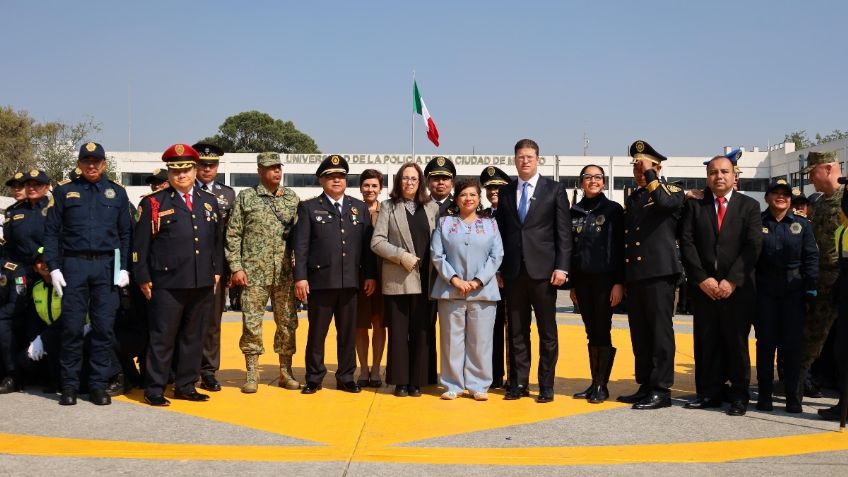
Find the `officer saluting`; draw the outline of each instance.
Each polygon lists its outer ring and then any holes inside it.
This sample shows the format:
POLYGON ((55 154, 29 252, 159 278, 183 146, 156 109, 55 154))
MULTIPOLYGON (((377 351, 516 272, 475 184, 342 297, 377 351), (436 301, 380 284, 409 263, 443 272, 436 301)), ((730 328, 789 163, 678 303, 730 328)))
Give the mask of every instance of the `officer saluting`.
MULTIPOLYGON (((211 144, 197 143, 192 146, 199 154, 196 186, 202 190, 209 192, 216 197, 219 206, 221 243, 223 244, 225 231, 235 200, 235 190, 215 180, 218 172, 220 157, 224 155, 224 151, 219 147, 211 144)), ((212 312, 206 324, 205 329, 201 366, 200 370, 201 388, 211 391, 220 391, 221 387, 215 375, 220 366, 220 340, 221 320, 225 305, 225 289, 224 283, 216 289, 212 312)), ((223 255, 218 259, 224 267, 223 277, 230 277, 223 255)))
POLYGON ((673 383, 673 364, 675 349, 674 334, 672 325, 674 294, 677 281, 683 269, 676 252, 676 234, 684 200, 684 193, 679 187, 668 184, 660 178, 661 164, 667 158, 653 149, 646 141, 638 140, 631 145, 629 153, 632 158, 634 176, 638 187, 625 201, 625 277, 628 294, 628 318, 635 361, 635 378, 640 387, 636 393, 619 397, 618 401, 633 404, 633 409, 655 409, 671 406, 670 389, 673 383))
POLYGON ((219 208, 215 196, 198 188, 195 183, 196 174, 195 163, 200 157, 192 147, 184 144, 175 144, 168 148, 161 158, 167 162, 170 187, 144 197, 140 205, 140 217, 135 229, 132 260, 135 279, 149 303, 148 308, 149 343, 146 360, 147 381, 144 396, 146 402, 154 406, 167 406, 170 402, 163 396, 176 347, 177 361, 174 384, 174 398, 194 401, 206 401, 210 396, 196 392, 195 383, 199 374, 205 321, 212 314, 214 290, 223 271, 219 208))
POLYGON ((105 151, 100 144, 90 142, 81 146, 77 165, 82 173, 76 180, 62 180, 53 191, 54 205, 48 212, 44 238, 44 257, 49 268, 54 288, 62 300, 63 328, 61 366, 62 392, 59 405, 74 405, 80 382, 85 318, 89 316, 91 324, 91 340, 89 388, 90 400, 99 406, 112 403, 105 389, 114 369, 112 361, 113 352, 115 311, 118 307, 118 287, 128 286, 127 263, 131 239, 131 220, 128 197, 124 188, 105 177, 105 151))
POLYGON ((295 232, 295 295, 300 300, 308 303, 308 335, 305 355, 306 383, 301 393, 312 394, 319 390, 326 371, 324 364, 324 345, 330 322, 334 316, 338 339, 338 368, 336 372, 337 389, 358 394, 362 389, 353 381, 356 365, 355 346, 357 311, 357 295, 360 284, 360 268, 364 268, 364 291, 367 296, 373 293, 376 286, 374 257, 370 249, 371 236, 373 231, 367 206, 364 202, 344 194, 346 187, 347 161, 338 154, 324 158, 316 173, 324 191, 320 196, 301 202, 298 207, 298 217, 295 232))

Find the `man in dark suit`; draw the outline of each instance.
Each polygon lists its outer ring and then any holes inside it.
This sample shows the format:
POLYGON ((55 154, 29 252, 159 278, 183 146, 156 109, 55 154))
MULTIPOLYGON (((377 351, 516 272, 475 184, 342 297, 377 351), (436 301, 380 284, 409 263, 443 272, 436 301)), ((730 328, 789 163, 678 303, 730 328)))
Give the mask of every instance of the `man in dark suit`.
MULTIPOLYGON (((224 151, 219 147, 211 144, 197 143, 192 146, 199 154, 197 173, 196 187, 208 192, 215 196, 219 205, 221 242, 225 243, 223 239, 235 199, 235 191, 228 186, 216 180, 220 161, 220 157, 224 155, 224 151)), ((216 288, 212 312, 206 324, 200 373, 201 382, 200 387, 206 390, 216 392, 222 389, 216 377, 216 373, 220 366, 220 341, 221 321, 226 299, 226 286, 222 285, 216 288)), ((224 266, 224 277, 230 277, 230 272, 222 255, 219 259, 224 266)))
POLYGON ((176 144, 167 149, 161 158, 167 162, 170 187, 145 196, 139 207, 139 220, 135 228, 132 255, 134 277, 148 303, 149 343, 146 358, 147 381, 144 394, 145 401, 154 406, 166 406, 171 403, 163 396, 175 354, 177 363, 174 375, 174 398, 195 401, 206 401, 210 396, 196 392, 195 385, 200 369, 205 323, 212 312, 214 291, 224 270, 220 259, 223 255, 218 202, 215 196, 198 188, 195 183, 198 154, 192 147, 184 144, 176 144))
POLYGON ((308 302, 308 334, 305 354, 306 384, 300 392, 310 395, 318 391, 327 372, 324 362, 325 341, 331 320, 335 317, 337 336, 338 367, 336 373, 337 389, 358 394, 361 390, 354 380, 356 365, 355 345, 357 312, 357 295, 360 284, 360 271, 365 271, 364 292, 370 296, 376 288, 376 265, 369 245, 373 230, 367 204, 345 194, 348 165, 346 160, 338 155, 330 155, 323 160, 316 173, 324 191, 320 196, 299 203, 294 242, 295 266, 294 272, 295 296, 303 302, 308 302))
POLYGON ((562 184, 541 176, 538 171, 539 145, 531 139, 522 139, 516 143, 514 150, 518 179, 500 188, 498 210, 496 217, 504 245, 505 254, 499 273, 504 281, 509 333, 509 348, 512 353, 508 390, 504 399, 513 400, 529 395, 531 305, 535 315, 539 338, 539 362, 538 371, 539 389, 538 402, 545 403, 553 400, 553 389, 558 352, 558 335, 555 315, 557 288, 565 283, 569 269, 572 243, 570 209, 567 193, 562 184))
POLYGON ((756 304, 754 272, 762 244, 762 222, 758 201, 733 191, 736 175, 733 164, 724 156, 716 156, 707 164, 707 186, 703 199, 687 201, 682 224, 680 243, 683 261, 692 286, 692 302, 694 314, 695 374, 697 398, 685 405, 692 410, 721 406, 724 383, 727 377, 731 383, 729 415, 740 416, 745 414, 749 398, 750 364, 748 345, 748 336, 756 304))
POLYGON ((671 406, 670 389, 673 383, 673 372, 675 345, 672 325, 674 294, 682 268, 677 255, 676 233, 685 195, 679 187, 669 184, 660 178, 662 163, 666 158, 644 141, 638 140, 631 145, 629 152, 632 159, 634 178, 638 186, 625 200, 625 276, 628 300, 628 319, 635 362, 635 378, 640 387, 635 393, 618 397, 618 401, 633 404, 633 409, 657 409, 671 406))

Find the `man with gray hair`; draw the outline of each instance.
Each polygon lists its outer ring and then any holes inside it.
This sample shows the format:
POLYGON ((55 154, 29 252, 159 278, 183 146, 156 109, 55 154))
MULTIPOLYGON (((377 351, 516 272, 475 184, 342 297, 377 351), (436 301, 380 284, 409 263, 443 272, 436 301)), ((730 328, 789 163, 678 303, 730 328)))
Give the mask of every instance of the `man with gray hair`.
POLYGON ((230 268, 232 285, 242 287, 243 332, 239 344, 245 357, 247 374, 242 393, 256 393, 259 384, 258 358, 264 351, 262 339, 262 323, 267 302, 270 296, 276 328, 274 339, 274 350, 279 356, 280 375, 279 386, 296 391, 300 386, 293 376, 292 365, 298 321, 294 303, 293 266, 293 251, 288 240, 297 219, 297 210, 300 200, 294 190, 282 187, 282 164, 279 153, 265 152, 257 156, 259 184, 239 192, 227 227, 225 255, 230 268))

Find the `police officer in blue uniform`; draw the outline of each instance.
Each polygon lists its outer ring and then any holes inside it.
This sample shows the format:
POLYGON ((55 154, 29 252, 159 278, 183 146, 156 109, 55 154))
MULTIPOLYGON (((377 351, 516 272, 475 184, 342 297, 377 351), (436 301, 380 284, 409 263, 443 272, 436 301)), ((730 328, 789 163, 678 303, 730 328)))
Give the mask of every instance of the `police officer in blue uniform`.
POLYGON ((49 208, 44 238, 44 257, 50 271, 54 287, 62 300, 63 329, 61 365, 62 383, 60 405, 74 405, 80 384, 80 375, 83 363, 83 329, 87 314, 91 323, 90 338, 91 342, 89 386, 90 401, 98 405, 107 405, 112 402, 105 389, 117 366, 113 362, 114 326, 115 314, 118 307, 118 288, 129 284, 127 267, 131 238, 131 220, 128 197, 124 188, 105 177, 106 155, 101 144, 90 142, 81 145, 77 165, 82 173, 76 180, 62 180, 53 191, 54 206, 49 208))
POLYGON ((21 180, 24 185, 25 199, 7 209, 3 235, 6 241, 8 258, 14 262, 24 264, 31 278, 34 278, 31 267, 37 249, 43 245, 44 232, 48 209, 52 204, 52 197, 47 195, 49 188, 49 179, 46 172, 34 169, 24 174, 21 180))
POLYGON ((815 296, 818 273, 818 250, 810 222, 804 218, 794 214, 791 208, 792 191, 786 180, 780 179, 769 185, 765 198, 768 207, 762 214, 762 249, 756 268, 757 298, 757 314, 754 324, 756 335, 756 360, 758 387, 757 409, 771 412, 774 374, 775 351, 778 350, 783 360, 786 410, 789 414, 802 412, 799 377, 801 369, 801 343, 799 339, 804 328, 805 296, 815 296))
POLYGON ((16 391, 19 386, 19 378, 16 374, 15 349, 17 345, 16 333, 18 326, 18 317, 22 311, 26 293, 26 278, 23 266, 0 258, 0 395, 16 391))
POLYGON ((316 173, 324 191, 320 196, 299 203, 294 242, 295 266, 294 272, 295 296, 303 302, 308 302, 308 334, 305 354, 306 384, 301 392, 308 395, 317 392, 327 371, 324 362, 325 341, 331 320, 335 318, 337 337, 338 367, 335 376, 338 390, 357 393, 362 390, 353 379, 356 366, 355 344, 358 288, 363 285, 366 296, 371 295, 376 287, 375 258, 369 247, 373 230, 367 206, 364 202, 345 194, 348 162, 340 155, 330 155, 323 160, 316 173), (364 284, 360 284, 361 271, 365 278, 364 284))
POLYGON ((154 406, 167 406, 171 403, 163 396, 175 354, 177 363, 174 375, 174 398, 192 401, 206 401, 210 396, 196 392, 195 385, 200 369, 205 322, 212 313, 214 292, 223 271, 223 247, 218 202, 215 196, 196 186, 196 163, 200 156, 190 145, 174 144, 163 153, 162 160, 167 162, 170 187, 145 196, 140 205, 140 218, 135 228, 132 256, 134 278, 148 302, 149 343, 146 356, 147 381, 144 394, 145 401, 154 406))

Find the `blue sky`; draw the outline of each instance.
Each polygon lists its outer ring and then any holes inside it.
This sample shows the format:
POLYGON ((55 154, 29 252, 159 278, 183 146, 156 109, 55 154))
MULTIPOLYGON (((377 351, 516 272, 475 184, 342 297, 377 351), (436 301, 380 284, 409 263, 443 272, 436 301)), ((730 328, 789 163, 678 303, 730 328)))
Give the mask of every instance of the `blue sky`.
POLYGON ((76 121, 90 115, 104 127, 99 139, 108 150, 127 150, 131 95, 132 150, 161 151, 174 142, 190 142, 214 133, 227 116, 253 108, 290 121, 314 138, 323 152, 409 153, 413 69, 416 73, 420 90, 440 130, 442 145, 438 150, 427 141, 422 123, 416 122, 416 153, 508 154, 517 138, 532 137, 540 143, 543 154, 580 155, 584 130, 590 138, 589 155, 624 155, 631 141, 643 137, 665 155, 711 155, 725 145, 764 146, 782 140, 784 133, 805 128, 810 134, 848 128, 845 54, 848 2, 721 1, 401 2, 384 1, 264 2, 113 2, 3 1, 0 36, 0 104, 29 111, 38 120, 76 121))

